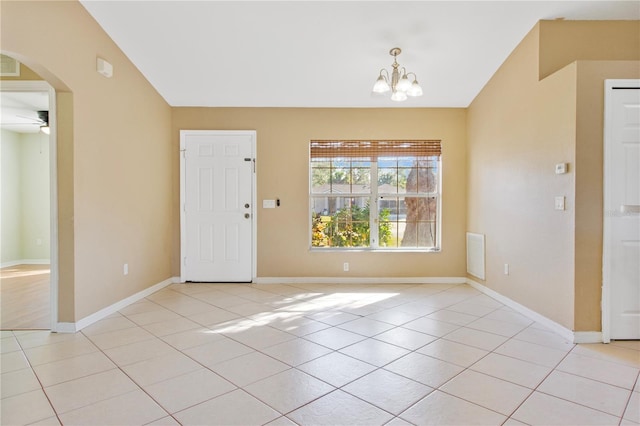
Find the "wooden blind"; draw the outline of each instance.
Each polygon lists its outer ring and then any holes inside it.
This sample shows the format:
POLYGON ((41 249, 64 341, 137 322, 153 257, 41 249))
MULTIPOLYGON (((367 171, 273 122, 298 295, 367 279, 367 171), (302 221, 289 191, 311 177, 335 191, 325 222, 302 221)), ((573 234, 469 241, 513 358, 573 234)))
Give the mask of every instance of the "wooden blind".
POLYGON ((311 159, 330 158, 351 158, 355 157, 362 158, 395 157, 418 157, 441 156, 441 140, 310 140, 310 151, 311 159))

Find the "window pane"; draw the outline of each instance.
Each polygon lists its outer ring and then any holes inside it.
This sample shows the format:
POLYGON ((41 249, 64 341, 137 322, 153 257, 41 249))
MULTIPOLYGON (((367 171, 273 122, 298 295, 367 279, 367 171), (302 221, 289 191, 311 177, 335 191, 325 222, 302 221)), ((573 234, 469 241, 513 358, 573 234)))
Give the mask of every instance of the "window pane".
POLYGON ((417 193, 417 185, 415 168, 400 168, 398 171, 399 188, 398 193, 417 193))
POLYGON ((364 193, 368 194, 371 193, 371 172, 370 168, 352 168, 351 173, 351 192, 356 193, 364 193))
POLYGON ((368 247, 370 243, 370 218, 369 197, 312 197, 312 246, 319 247, 368 247))
POLYGON ((315 163, 312 163, 311 176, 311 193, 327 193, 331 192, 330 177, 331 172, 330 168, 324 166, 324 164, 320 165, 316 165, 315 163))
POLYGON ((378 168, 378 193, 385 194, 394 194, 398 192, 398 179, 397 168, 378 168))
POLYGON ((404 217, 404 231, 400 236, 402 247, 416 247, 426 248, 435 247, 436 237, 436 231, 435 227, 437 207, 437 201, 436 197, 422 198, 424 197, 407 197, 403 200, 406 213, 404 217))

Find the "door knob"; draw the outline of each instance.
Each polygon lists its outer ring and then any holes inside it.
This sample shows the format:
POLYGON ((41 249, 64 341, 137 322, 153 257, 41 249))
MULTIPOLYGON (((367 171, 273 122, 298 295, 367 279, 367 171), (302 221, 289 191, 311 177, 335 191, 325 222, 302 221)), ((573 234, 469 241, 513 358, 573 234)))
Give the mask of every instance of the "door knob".
POLYGON ((245 213, 244 217, 248 219, 249 217, 250 219, 250 214, 249 213, 245 213))

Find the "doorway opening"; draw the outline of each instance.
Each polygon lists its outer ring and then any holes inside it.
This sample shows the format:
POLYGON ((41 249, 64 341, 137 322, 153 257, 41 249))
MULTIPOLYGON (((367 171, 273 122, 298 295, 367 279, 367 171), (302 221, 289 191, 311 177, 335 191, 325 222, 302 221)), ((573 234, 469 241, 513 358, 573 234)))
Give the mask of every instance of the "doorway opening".
POLYGON ((1 179, 0 204, 2 219, 0 274, 0 326, 1 330, 48 329, 55 331, 57 320, 57 216, 55 114, 55 90, 44 80, 3 80, 0 89, 2 116, 0 123, 1 136, 1 179))

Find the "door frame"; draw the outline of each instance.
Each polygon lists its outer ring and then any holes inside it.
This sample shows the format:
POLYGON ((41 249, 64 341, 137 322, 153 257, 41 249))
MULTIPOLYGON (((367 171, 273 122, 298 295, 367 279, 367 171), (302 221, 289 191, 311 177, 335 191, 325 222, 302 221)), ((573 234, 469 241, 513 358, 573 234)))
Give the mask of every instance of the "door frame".
POLYGON ((601 311, 602 317, 602 339, 604 343, 610 343, 611 327, 611 241, 611 229, 613 216, 616 212, 608 210, 610 199, 609 188, 609 175, 612 165, 609 164, 611 145, 613 94, 613 87, 630 88, 636 88, 640 87, 640 79, 605 79, 604 84, 604 115, 603 148, 603 255, 601 311))
POLYGON ((257 132, 254 130, 181 130, 180 131, 180 234, 180 282, 185 284, 185 261, 187 248, 185 204, 186 200, 186 159, 185 155, 186 145, 185 137, 188 135, 245 135, 252 136, 252 141, 251 148, 253 165, 251 202, 253 206, 251 219, 252 223, 251 248, 251 283, 255 283, 257 276, 257 216, 258 212, 257 199, 257 153, 256 149, 257 143, 257 132))
POLYGON ((50 282, 49 286, 50 292, 50 329, 53 333, 58 331, 58 300, 59 296, 58 291, 59 287, 58 282, 58 202, 57 179, 58 175, 57 170, 57 136, 56 103, 56 91, 46 80, 3 80, 1 86, 0 91, 7 92, 45 92, 48 94, 49 112, 48 120, 50 129, 49 140, 49 179, 50 201, 49 205, 50 211, 50 282))

